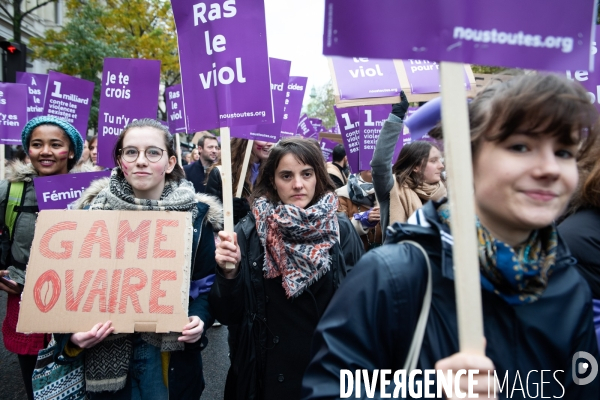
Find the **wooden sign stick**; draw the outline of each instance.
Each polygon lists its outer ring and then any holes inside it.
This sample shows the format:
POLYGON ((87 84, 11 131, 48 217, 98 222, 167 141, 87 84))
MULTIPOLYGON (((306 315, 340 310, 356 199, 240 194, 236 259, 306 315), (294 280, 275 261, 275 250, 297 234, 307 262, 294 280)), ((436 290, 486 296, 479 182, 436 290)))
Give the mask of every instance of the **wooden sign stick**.
POLYGON ((180 142, 180 138, 178 133, 175 133, 175 140, 177 160, 178 164, 182 167, 181 150, 180 142))
MULTIPOLYGON (((221 166, 220 170, 222 182, 223 205, 224 217, 224 231, 232 235, 234 231, 233 213, 232 179, 230 133, 230 127, 220 127, 221 147, 221 166)), ((235 269, 235 265, 231 263, 226 263, 226 269, 235 269)))
POLYGON ((245 178, 247 172, 249 160, 252 153, 253 144, 254 140, 248 140, 248 141, 244 158, 241 172, 236 192, 236 197, 240 197, 242 196, 245 178))
POLYGON ((444 136, 444 149, 445 165, 448 175, 448 189, 452 234, 454 240, 453 251, 454 274, 460 351, 485 355, 479 266, 475 220, 475 208, 470 134, 464 77, 464 64, 449 62, 441 62, 442 111, 442 120, 444 136))

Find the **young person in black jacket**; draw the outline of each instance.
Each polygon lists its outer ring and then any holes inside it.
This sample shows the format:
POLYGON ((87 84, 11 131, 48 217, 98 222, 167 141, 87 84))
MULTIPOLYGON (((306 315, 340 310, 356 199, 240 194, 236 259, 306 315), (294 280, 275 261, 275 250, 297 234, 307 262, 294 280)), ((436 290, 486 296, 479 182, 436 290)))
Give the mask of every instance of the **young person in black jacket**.
MULTIPOLYGON (((397 243, 404 240, 416 241, 425 247, 432 265, 432 301, 416 368, 442 370, 479 369, 479 386, 475 390, 481 399, 493 390, 494 380, 488 381, 487 373, 498 376, 500 384, 508 377, 500 398, 538 397, 543 384, 543 396, 570 399, 598 398, 600 394, 600 377, 583 386, 575 382, 577 353, 583 351, 599 359, 592 317, 592 300, 589 287, 575 268, 568 248, 559 235, 553 222, 564 210, 577 185, 577 157, 587 152, 597 135, 598 114, 581 86, 557 76, 540 74, 520 77, 485 88, 469 105, 482 301, 486 357, 459 353, 452 254, 453 243, 447 202, 430 202, 411 216, 407 224, 394 224, 388 231, 385 244, 364 256, 337 292, 317 327, 313 344, 313 357, 303 380, 303 399, 339 398, 340 394, 340 370, 387 369, 394 371, 403 369, 425 294, 428 272, 423 254, 414 245, 397 243)), ((374 398, 383 397, 378 383, 374 398)), ((393 379, 386 392, 394 392, 393 379)))
POLYGON ((299 398, 302 376, 309 361, 311 338, 318 321, 341 281, 346 276, 346 267, 354 264, 364 252, 362 243, 348 219, 342 214, 337 215, 338 201, 332 182, 327 174, 321 151, 316 141, 299 138, 282 139, 272 150, 251 196, 252 212, 238 223, 233 236, 219 231, 220 242, 216 249, 217 275, 209 299, 215 317, 224 325, 236 325, 235 347, 231 348, 231 364, 225 399, 282 399, 291 400, 299 398), (235 269, 226 269, 225 262, 234 263, 235 269))

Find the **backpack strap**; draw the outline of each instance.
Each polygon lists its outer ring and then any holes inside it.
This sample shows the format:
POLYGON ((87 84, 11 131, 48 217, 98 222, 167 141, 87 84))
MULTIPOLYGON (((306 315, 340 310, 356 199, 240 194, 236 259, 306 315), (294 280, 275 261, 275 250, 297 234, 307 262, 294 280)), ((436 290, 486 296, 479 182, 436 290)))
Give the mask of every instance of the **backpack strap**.
POLYGON ((432 271, 429 257, 425 249, 418 243, 414 241, 407 240, 399 243, 411 244, 422 252, 428 269, 428 277, 426 289, 422 307, 406 360, 405 359, 404 370, 409 371, 416 369, 426 328, 432 297, 432 271))
POLYGON ((14 226, 17 218, 19 214, 19 210, 18 208, 22 207, 24 200, 23 191, 24 193, 24 182, 10 182, 8 189, 8 199, 5 212, 5 223, 9 230, 9 236, 12 241, 13 236, 14 226))

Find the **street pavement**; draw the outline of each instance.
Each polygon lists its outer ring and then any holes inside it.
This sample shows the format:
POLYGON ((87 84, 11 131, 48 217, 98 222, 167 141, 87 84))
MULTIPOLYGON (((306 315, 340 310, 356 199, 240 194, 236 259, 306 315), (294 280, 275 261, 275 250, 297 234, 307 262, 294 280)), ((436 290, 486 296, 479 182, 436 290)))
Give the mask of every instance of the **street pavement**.
MULTIPOLYGON (((209 341, 208 347, 202 352, 204 376, 206 383, 206 387, 201 398, 203 400, 219 400, 223 399, 223 391, 227 372, 229 365, 227 339, 227 327, 222 326, 210 328, 207 333, 209 341)), ((2 377, 2 385, 0 389, 0 400, 27 400, 16 355, 5 350, 2 339, 2 334, 0 331, 0 377, 2 377)), ((0 321, 4 320, 6 309, 6 293, 0 290, 0 321)))

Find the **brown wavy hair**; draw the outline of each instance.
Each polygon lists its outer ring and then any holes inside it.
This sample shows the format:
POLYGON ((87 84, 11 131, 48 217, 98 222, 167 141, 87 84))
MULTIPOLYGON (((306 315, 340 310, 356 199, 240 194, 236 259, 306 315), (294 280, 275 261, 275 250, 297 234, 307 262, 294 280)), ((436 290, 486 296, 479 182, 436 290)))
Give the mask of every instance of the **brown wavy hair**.
POLYGON ((430 153, 432 148, 435 147, 432 143, 424 141, 415 141, 403 147, 397 159, 392 168, 392 171, 398 183, 402 187, 403 183, 407 183, 410 189, 415 190, 424 183, 424 171, 428 162, 430 153), (418 166, 419 170, 415 171, 418 166))
POLYGON ((316 203, 325 193, 335 191, 335 186, 326 170, 326 164, 321 149, 316 140, 297 137, 292 137, 281 140, 278 144, 272 148, 268 158, 265 163, 262 172, 258 178, 250 199, 250 205, 257 198, 265 196, 273 203, 278 203, 280 199, 274 187, 275 172, 282 158, 288 154, 292 154, 298 162, 310 166, 314 169, 316 180, 315 192, 313 198, 307 207, 309 207, 316 203))

